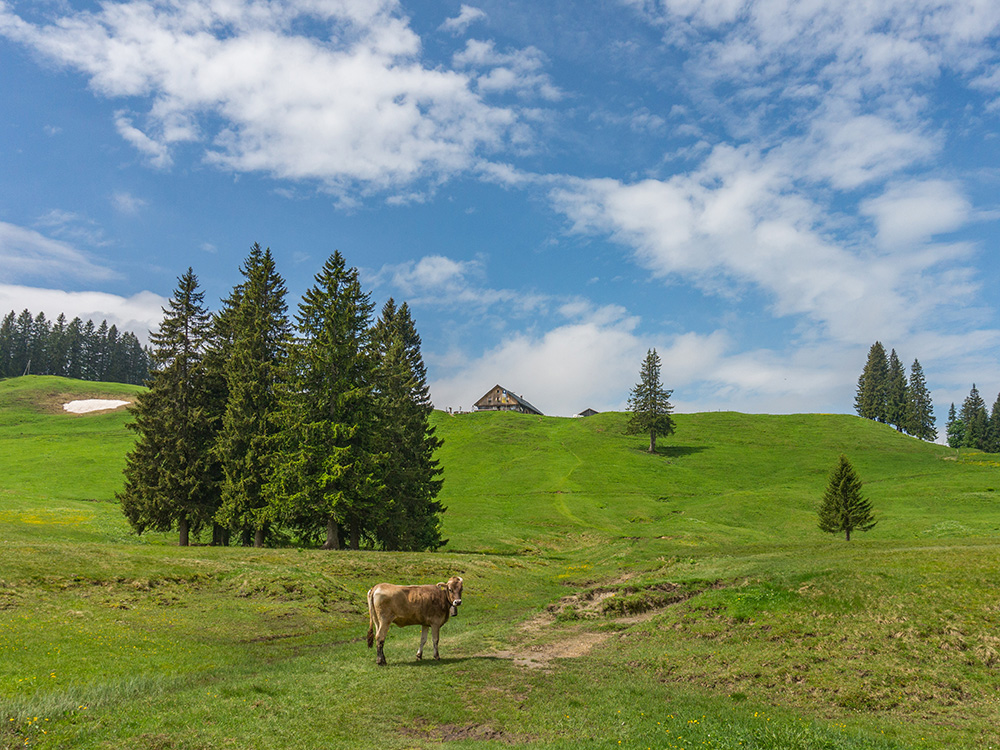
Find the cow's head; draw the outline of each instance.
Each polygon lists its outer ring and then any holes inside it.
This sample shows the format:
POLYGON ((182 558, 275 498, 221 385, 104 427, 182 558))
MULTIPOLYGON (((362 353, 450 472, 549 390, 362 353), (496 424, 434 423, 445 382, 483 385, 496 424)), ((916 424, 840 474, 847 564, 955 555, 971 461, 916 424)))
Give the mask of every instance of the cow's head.
POLYGON ((443 588, 447 593, 450 604, 450 609, 449 616, 454 617, 458 617, 458 606, 461 605, 461 599, 463 584, 463 578, 455 576, 449 579, 447 583, 439 583, 438 586, 443 588))

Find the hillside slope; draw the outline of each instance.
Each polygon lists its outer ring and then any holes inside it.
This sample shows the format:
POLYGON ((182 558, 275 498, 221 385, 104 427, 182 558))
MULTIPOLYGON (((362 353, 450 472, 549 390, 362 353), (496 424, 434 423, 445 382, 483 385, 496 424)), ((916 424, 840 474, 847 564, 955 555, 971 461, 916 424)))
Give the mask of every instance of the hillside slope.
MULTIPOLYGON (((859 473, 881 521, 867 538, 888 539, 996 535, 1000 526, 1000 479, 993 464, 969 454, 956 461, 956 451, 905 436, 886 426, 846 415, 750 415, 735 413, 679 414, 676 434, 660 442, 659 454, 647 454, 643 437, 624 434, 626 414, 606 413, 582 420, 503 413, 447 414, 435 411, 431 421, 444 444, 438 455, 446 477, 441 499, 448 509, 443 518, 447 550, 502 553, 573 548, 628 538, 688 547, 766 542, 775 539, 821 540, 814 512, 839 453, 846 453, 859 473)), ((68 400, 90 398, 132 399, 141 387, 42 376, 0 380, 0 497, 4 497, 3 520, 32 519, 9 533, 73 538, 122 540, 130 534, 113 501, 120 484, 125 454, 133 442, 126 409, 82 415, 67 414, 61 407, 68 400)))
POLYGON ((125 409, 84 414, 70 414, 62 408, 68 401, 90 399, 132 400, 142 388, 136 385, 82 381, 52 376, 28 376, 0 381, 0 521, 5 525, 5 538, 89 541, 121 540, 128 536, 128 527, 114 500, 114 494, 121 486, 125 455, 134 442, 134 435, 124 427, 130 416, 125 409))
POLYGON ((725 413, 677 415, 677 433, 649 456, 642 436, 626 436, 622 413, 575 420, 505 414, 433 415, 443 446, 446 551, 436 554, 176 546, 175 535, 132 535, 114 500, 131 435, 124 411, 75 416, 61 410, 65 400, 96 397, 128 398, 135 388, 48 378, 0 381, 0 748, 225 747, 260 750, 454 747, 499 748, 712 747, 724 750, 873 750, 999 746, 1000 588, 995 574, 1000 562, 997 457, 957 453, 851 416, 768 416, 725 413), (432 583, 457 573, 466 579, 462 615, 445 626, 441 662, 413 660, 420 629, 392 629, 387 645, 389 668, 378 668, 365 646, 366 592, 377 581, 432 583), (881 522, 849 543, 817 530, 815 507, 841 451, 856 465, 881 522))
POLYGON ((677 415, 677 433, 663 441, 657 455, 647 454, 643 437, 624 435, 626 414, 607 413, 584 419, 562 419, 498 413, 451 415, 437 413, 434 423, 445 444, 439 455, 444 471, 445 534, 455 550, 511 552, 538 544, 556 549, 618 538, 663 540, 688 545, 763 542, 777 537, 824 538, 816 527, 816 508, 840 453, 847 455, 859 473, 881 521, 869 538, 922 538, 950 533, 994 535, 1000 519, 1000 481, 993 467, 955 461, 955 450, 913 439, 883 425, 847 415, 798 415, 780 416, 715 413, 677 415))

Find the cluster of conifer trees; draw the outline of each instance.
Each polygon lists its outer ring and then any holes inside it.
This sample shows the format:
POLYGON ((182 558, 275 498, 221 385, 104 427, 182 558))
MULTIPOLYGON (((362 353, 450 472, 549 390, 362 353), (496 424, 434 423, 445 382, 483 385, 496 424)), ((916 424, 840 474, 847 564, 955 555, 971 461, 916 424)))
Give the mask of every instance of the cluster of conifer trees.
POLYGON ((55 375, 85 380, 143 384, 149 375, 150 360, 148 352, 133 332, 120 333, 115 325, 108 326, 106 319, 97 327, 91 319, 84 323, 78 316, 68 323, 65 314, 61 314, 51 324, 43 312, 34 317, 26 308, 18 316, 11 310, 0 323, 0 378, 21 376, 26 374, 55 375))
POLYGON ((1000 395, 998 395, 991 412, 987 411, 986 405, 974 383, 971 390, 957 413, 954 402, 950 405, 946 430, 947 442, 949 446, 954 448, 969 447, 992 453, 1000 453, 1000 395))
POLYGON ((432 454, 442 444, 429 425, 431 406, 418 335, 407 305, 388 301, 375 321, 370 297, 338 251, 329 258, 300 302, 294 324, 287 318, 286 288, 270 252, 255 244, 241 269, 243 278, 215 315, 208 313, 192 269, 182 276, 153 340, 151 386, 132 407, 138 439, 126 462, 125 485, 118 500, 136 532, 178 530, 182 546, 199 530, 212 528, 214 544, 228 544, 232 535, 243 544, 322 543, 325 548, 435 549, 443 544, 440 528, 442 472, 432 454))
POLYGON ((928 441, 934 440, 937 434, 931 398, 919 361, 915 359, 911 367, 909 381, 906 376, 904 368, 894 349, 887 357, 884 346, 876 341, 871 347, 862 373, 858 381, 855 402, 856 411, 862 417, 891 425, 900 431, 928 441))

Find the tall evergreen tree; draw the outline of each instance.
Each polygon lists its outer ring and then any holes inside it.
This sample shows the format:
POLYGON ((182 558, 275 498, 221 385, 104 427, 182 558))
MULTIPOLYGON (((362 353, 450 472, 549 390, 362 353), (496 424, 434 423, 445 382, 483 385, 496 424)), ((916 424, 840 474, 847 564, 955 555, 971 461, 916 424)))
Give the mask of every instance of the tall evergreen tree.
POLYGON ((219 522, 228 528, 254 537, 254 546, 263 547, 269 526, 274 522, 274 506, 269 503, 265 488, 273 467, 272 452, 275 446, 278 377, 289 338, 285 283, 277 272, 270 250, 263 250, 255 242, 241 270, 245 280, 234 291, 217 319, 218 337, 224 344, 226 352, 222 365, 227 401, 215 450, 223 468, 222 504, 217 515, 219 522))
POLYGON ((970 447, 978 449, 983 449, 986 439, 989 420, 985 403, 974 383, 969 395, 964 401, 959 413, 959 418, 964 426, 964 433, 963 447, 970 447))
POLYGON ((932 401, 920 363, 915 359, 911 366, 910 376, 907 390, 908 396, 907 426, 906 431, 910 434, 923 440, 932 441, 937 437, 932 401))
POLYGON ((957 416, 955 405, 953 402, 949 409, 946 427, 947 444, 951 447, 956 449, 962 447, 965 442, 965 426, 961 419, 957 416))
POLYGON ((987 435, 984 446, 984 450, 991 453, 1000 453, 1000 394, 998 394, 991 411, 987 428, 987 435))
POLYGON ((80 354, 81 364, 79 377, 86 380, 98 380, 99 366, 98 361, 100 354, 96 339, 96 327, 93 320, 87 320, 84 324, 81 333, 81 349, 80 354))
POLYGON ((65 313, 60 313, 51 329, 48 346, 49 356, 48 372, 53 375, 66 376, 68 359, 67 346, 67 323, 65 313))
POLYGON ((148 391, 138 395, 131 412, 136 421, 128 425, 140 435, 126 462, 124 490, 117 495, 127 518, 137 532, 179 530, 179 544, 186 547, 192 534, 211 521, 218 507, 218 468, 211 451, 216 428, 209 416, 215 411, 203 361, 210 330, 210 316, 203 303, 204 294, 199 290, 197 278, 190 267, 179 281, 157 332, 151 335, 153 346, 153 371, 148 391))
POLYGON ((861 496, 861 482, 846 456, 841 455, 837 466, 831 474, 819 511, 819 528, 828 533, 846 533, 846 541, 850 541, 851 534, 853 530, 866 531, 874 527, 877 522, 873 516, 871 502, 861 496))
POLYGON ((49 374, 49 344, 51 332, 51 327, 44 312, 40 312, 34 319, 31 332, 29 358, 31 362, 31 374, 49 374))
POLYGON ((375 417, 372 400, 372 363, 368 354, 372 306, 368 294, 363 291, 355 268, 348 268, 339 250, 328 259, 301 301, 296 319, 296 334, 290 344, 281 386, 278 440, 280 455, 269 493, 282 517, 308 537, 325 537, 324 548, 339 548, 341 529, 347 529, 350 547, 358 549, 362 535, 378 526, 378 456, 375 450, 375 417))
POLYGON ((660 380, 661 361, 654 348, 649 350, 642 364, 640 374, 640 382, 636 384, 630 392, 628 409, 631 414, 626 428, 627 434, 649 434, 649 453, 655 453, 657 437, 673 434, 675 427, 671 414, 673 406, 668 402, 673 390, 664 390, 660 380))
POLYGON ((896 353, 895 349, 892 349, 888 361, 888 377, 886 383, 886 421, 895 427, 898 431, 902 432, 907 424, 909 413, 909 397, 904 367, 896 353))
POLYGON ((13 360, 15 325, 15 314, 13 310, 5 316, 0 324, 0 378, 9 377, 14 376, 13 360))
POLYGON ((83 322, 79 317, 75 317, 68 325, 65 333, 67 358, 66 375, 71 378, 81 379, 85 370, 84 357, 83 322))
POLYGON ((888 361, 884 347, 880 342, 876 341, 870 348, 866 363, 858 382, 855 403, 856 412, 862 417, 885 423, 888 419, 888 392, 889 369, 888 361))
POLYGON ((34 327, 34 320, 29 310, 25 309, 16 317, 14 329, 14 339, 12 351, 12 376, 21 376, 29 372, 32 347, 32 339, 34 327))
POLYGON ((406 550, 436 549, 442 545, 439 516, 446 509, 436 499, 442 485, 441 470, 433 454, 442 445, 428 421, 433 409, 426 380, 426 372, 420 349, 421 342, 406 302, 397 308, 393 299, 388 299, 373 329, 372 341, 376 363, 374 384, 376 401, 378 448, 385 456, 380 477, 384 487, 382 520, 376 531, 377 538, 387 549, 406 550))

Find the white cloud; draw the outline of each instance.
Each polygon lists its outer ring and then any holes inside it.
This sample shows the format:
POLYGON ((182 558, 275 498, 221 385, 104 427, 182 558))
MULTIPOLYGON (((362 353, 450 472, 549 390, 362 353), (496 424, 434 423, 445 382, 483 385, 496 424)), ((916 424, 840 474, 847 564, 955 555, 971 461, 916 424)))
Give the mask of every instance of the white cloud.
MULTIPOLYGON (((447 376, 434 378, 429 385, 436 408, 470 409, 475 400, 497 383, 513 390, 546 414, 556 416, 570 416, 588 407, 600 410, 619 407, 623 384, 634 378, 645 350, 634 334, 635 318, 621 316, 618 310, 600 309, 594 316, 559 326, 538 336, 521 333, 512 334, 496 347, 475 358, 455 358, 462 363, 447 376)), ((428 361, 439 372, 445 363, 429 355, 428 361)))
POLYGON ((444 31, 448 31, 455 34, 464 33, 471 24, 482 19, 486 18, 486 13, 480 9, 462 3, 459 15, 455 17, 447 19, 439 28, 444 31))
POLYGON ((124 112, 118 112, 115 116, 115 124, 119 134, 135 148, 144 155, 151 166, 158 168, 168 168, 172 166, 173 162, 169 152, 169 144, 164 140, 156 141, 134 126, 124 112))
POLYGON ((114 209, 119 213, 127 215, 133 215, 138 214, 141 209, 148 205, 146 200, 137 197, 126 191, 116 191, 111 198, 111 202, 114 209))
POLYGON ((957 229, 968 222, 972 213, 971 206, 955 183, 937 180, 901 182, 891 185, 883 194, 862 203, 860 212, 873 218, 878 229, 877 239, 880 245, 886 248, 905 247, 921 244, 935 235, 957 229))
POLYGON ((476 79, 478 89, 485 93, 497 93, 512 92, 524 96, 539 96, 550 101, 557 101, 564 95, 552 82, 548 74, 541 72, 545 64, 545 56, 541 51, 533 47, 505 52, 498 51, 493 41, 468 40, 465 49, 454 55, 453 62, 457 68, 477 68, 485 70, 476 79))
POLYGON ((507 289, 494 289, 484 285, 485 269, 483 260, 459 261, 444 256, 434 255, 400 264, 385 266, 373 276, 372 284, 391 286, 412 305, 422 305, 440 307, 459 307, 480 313, 492 307, 501 305, 511 314, 522 316, 545 309, 550 301, 548 297, 537 293, 507 289))
POLYGON ((67 242, 49 237, 33 230, 0 221, 0 283, 10 283, 27 280, 73 279, 105 280, 119 277, 116 272, 96 263, 67 242))
MULTIPOLYGON (((170 167, 177 143, 203 143, 207 161, 238 171, 263 171, 283 178, 320 180, 333 190, 400 186, 427 176, 447 176, 468 168, 484 153, 500 148, 518 119, 513 109, 488 105, 470 86, 469 75, 420 64, 420 42, 392 0, 371 3, 330 0, 260 3, 244 0, 222 2, 136 0, 102 5, 97 11, 70 13, 47 25, 31 25, 0 3, 0 33, 90 77, 91 88, 104 97, 146 99, 151 103, 146 113, 118 111, 114 118, 120 134, 156 167, 170 167), (325 28, 312 37, 300 31, 309 24, 325 28)), ((511 64, 534 65, 530 57, 513 55, 511 64)), ((542 75, 535 70, 536 89, 548 94, 542 75)))
POLYGON ((510 335, 499 344, 475 358, 453 352, 442 356, 424 353, 432 373, 446 373, 431 379, 430 387, 435 407, 469 410, 476 399, 497 383, 518 393, 548 416, 571 416, 589 407, 599 410, 625 410, 629 391, 639 379, 639 368, 648 349, 655 348, 662 362, 661 379, 664 387, 673 391, 671 402, 677 411, 731 410, 762 413, 789 413, 832 410, 848 399, 865 355, 861 347, 846 348, 833 344, 805 347, 792 354, 770 350, 736 351, 736 343, 724 330, 705 334, 689 332, 672 336, 648 337, 640 332, 637 319, 618 309, 597 308, 591 314, 533 335, 521 332, 510 335))
MULTIPOLYGON (((960 272, 951 277, 937 266, 967 256, 967 246, 920 246, 903 258, 834 240, 826 225, 830 218, 819 204, 794 189, 794 176, 787 173, 783 160, 768 158, 751 150, 717 147, 698 171, 664 180, 648 180, 631 184, 605 179, 586 180, 568 179, 550 192, 553 205, 570 219, 575 232, 605 235, 632 249, 638 262, 662 278, 682 277, 710 294, 739 295, 741 286, 749 284, 764 291, 772 299, 775 316, 803 315, 819 326, 819 334, 854 343, 907 334, 930 318, 938 305, 953 303, 956 294, 969 292, 968 277, 960 272)), ((924 223, 924 229, 954 228, 965 216, 957 202, 945 214, 924 223)), ((872 205, 889 222, 903 203, 872 205)))
POLYGON ((163 317, 162 310, 168 303, 167 299, 146 290, 128 297, 94 291, 74 292, 9 284, 0 284, 0 315, 13 310, 16 314, 27 308, 34 316, 43 311, 50 322, 63 312, 69 320, 79 316, 82 320, 93 320, 98 323, 102 320, 118 326, 119 330, 133 332, 143 343, 147 342, 149 331, 157 328, 163 317))

